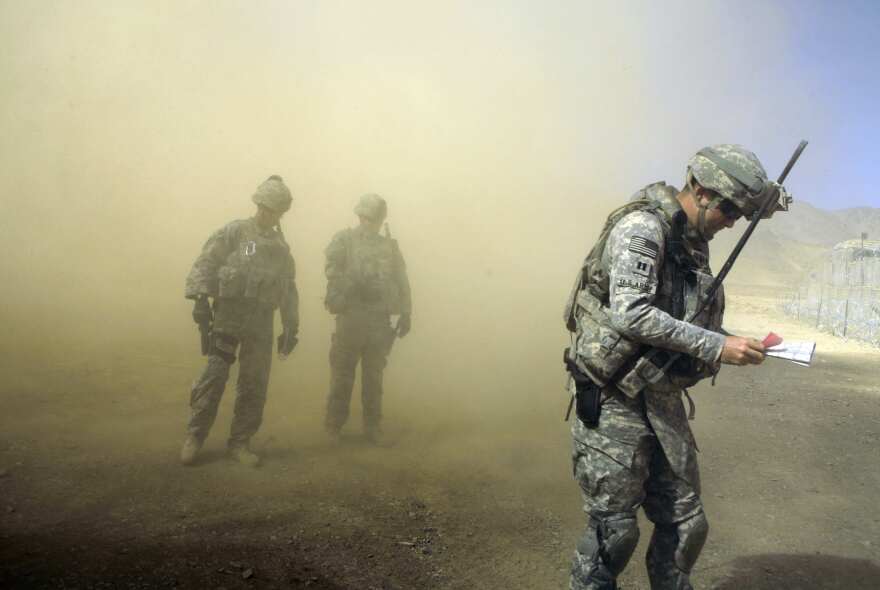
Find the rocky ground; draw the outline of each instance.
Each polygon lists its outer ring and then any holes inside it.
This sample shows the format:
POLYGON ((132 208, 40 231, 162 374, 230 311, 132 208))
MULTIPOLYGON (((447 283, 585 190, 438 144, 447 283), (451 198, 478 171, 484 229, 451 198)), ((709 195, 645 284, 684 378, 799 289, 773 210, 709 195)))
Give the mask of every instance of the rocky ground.
MULTIPOLYGON (((564 588, 571 551, 584 523, 570 469, 567 427, 562 421, 565 401, 556 367, 540 368, 540 387, 524 383, 506 405, 478 388, 430 398, 394 396, 396 381, 389 384, 387 445, 377 448, 363 443, 355 426, 338 447, 325 441, 320 428, 323 390, 316 384, 293 383, 288 394, 284 377, 274 377, 266 422, 253 447, 264 455, 264 465, 255 471, 226 461, 222 449, 232 399, 224 400, 220 418, 198 466, 183 469, 176 461, 186 402, 184 390, 202 362, 192 355, 183 363, 168 351, 136 354, 115 350, 102 355, 70 353, 64 360, 2 366, 0 430, 0 586, 7 588, 92 588, 537 589, 564 588)), ((757 368, 724 368, 715 387, 704 384, 693 391, 698 411, 693 427, 700 447, 705 501, 712 531, 694 575, 696 588, 777 590, 809 588, 872 589, 880 587, 880 452, 880 350, 823 334, 779 316, 772 291, 733 288, 727 328, 759 337, 771 329, 787 338, 819 341, 813 368, 772 360, 757 368)), ((646 589, 643 542, 621 581, 622 589, 646 589)), ((467 376, 452 375, 437 382, 468 382, 467 376)))

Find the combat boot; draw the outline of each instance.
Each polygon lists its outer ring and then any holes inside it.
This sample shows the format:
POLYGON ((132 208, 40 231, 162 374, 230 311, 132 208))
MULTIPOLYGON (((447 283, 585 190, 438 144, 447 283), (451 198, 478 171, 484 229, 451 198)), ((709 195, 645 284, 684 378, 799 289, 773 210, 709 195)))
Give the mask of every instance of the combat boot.
POLYGON ((203 442, 193 435, 186 436, 186 438, 181 449, 180 456, 180 460, 183 465, 189 466, 195 463, 198 454, 203 442))
POLYGON ((236 445, 230 447, 228 450, 228 454, 231 459, 249 467, 257 467, 260 463, 260 457, 248 449, 247 445, 236 445))

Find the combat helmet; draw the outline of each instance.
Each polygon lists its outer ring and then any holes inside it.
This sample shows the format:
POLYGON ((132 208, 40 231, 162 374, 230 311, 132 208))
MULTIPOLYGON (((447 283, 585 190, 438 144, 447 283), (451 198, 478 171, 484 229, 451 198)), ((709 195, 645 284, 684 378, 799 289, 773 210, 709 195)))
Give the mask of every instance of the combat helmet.
POLYGON ((713 200, 707 208, 717 208, 724 199, 734 203, 746 218, 751 220, 765 202, 770 199, 778 201, 775 205, 771 204, 764 215, 769 218, 774 212, 787 209, 788 197, 782 186, 768 179, 766 171, 755 154, 739 145, 731 144, 721 144, 701 149, 688 163, 688 184, 695 180, 703 187, 717 193, 720 197, 713 200))
POLYGON ((387 216, 387 203, 382 197, 374 193, 368 193, 361 196, 357 204, 354 209, 354 213, 360 217, 366 218, 371 221, 381 221, 387 216))
POLYGON ((273 175, 258 186, 256 191, 252 197, 253 202, 257 204, 265 207, 277 213, 283 213, 289 210, 292 203, 292 197, 290 191, 283 181, 282 177, 277 175, 273 175))

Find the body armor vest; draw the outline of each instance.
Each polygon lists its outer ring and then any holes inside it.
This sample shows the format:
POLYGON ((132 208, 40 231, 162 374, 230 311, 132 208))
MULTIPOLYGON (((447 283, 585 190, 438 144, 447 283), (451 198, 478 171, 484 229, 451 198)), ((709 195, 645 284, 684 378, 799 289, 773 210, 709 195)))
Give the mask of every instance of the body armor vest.
POLYGON ((218 270, 218 295, 222 298, 242 298, 252 300, 273 308, 278 307, 286 295, 291 278, 290 248, 279 231, 262 232, 253 220, 247 220, 238 227, 238 243, 223 265, 218 270))
POLYGON ((608 307, 610 290, 608 270, 603 262, 603 255, 611 229, 625 216, 638 210, 654 214, 660 222, 664 236, 664 263, 659 270, 658 285, 653 305, 674 317, 713 331, 720 331, 724 305, 723 289, 719 288, 711 305, 696 318, 690 318, 705 298, 714 279, 708 266, 708 245, 689 230, 686 217, 675 197, 677 191, 664 183, 655 183, 636 193, 630 202, 611 213, 596 244, 586 258, 567 302, 564 317, 568 330, 577 334, 572 361, 600 387, 612 384, 632 398, 646 388, 656 391, 675 391, 688 387, 715 373, 716 369, 691 356, 683 355, 672 366, 664 367, 671 353, 661 350, 646 356, 650 348, 623 336, 613 325, 608 307))
POLYGON ((363 308, 380 310, 392 315, 401 313, 401 292, 396 277, 399 254, 396 240, 379 234, 373 234, 355 229, 349 229, 345 237, 346 245, 345 283, 351 287, 346 297, 350 310, 352 305, 363 308))

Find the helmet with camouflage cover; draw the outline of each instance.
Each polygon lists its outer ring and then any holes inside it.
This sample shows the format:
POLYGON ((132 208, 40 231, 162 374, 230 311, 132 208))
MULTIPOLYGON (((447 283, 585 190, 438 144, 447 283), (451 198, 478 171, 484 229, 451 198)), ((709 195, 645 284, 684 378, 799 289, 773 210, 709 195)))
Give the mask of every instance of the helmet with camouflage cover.
POLYGON ((695 180, 703 187, 720 195, 721 199, 709 207, 718 206, 721 200, 731 200, 745 216, 750 219, 760 209, 761 205, 769 195, 767 190, 773 183, 769 181, 765 169, 755 154, 739 145, 731 144, 721 144, 701 149, 688 163, 688 184, 695 180))
POLYGON ((282 177, 277 175, 273 175, 258 186, 256 191, 252 197, 253 202, 257 204, 265 207, 277 213, 283 213, 289 210, 292 202, 291 192, 284 183, 282 177))
POLYGON ((387 216, 387 203, 382 197, 374 193, 369 193, 361 196, 357 204, 354 209, 354 213, 360 217, 366 218, 371 221, 381 221, 387 216))

